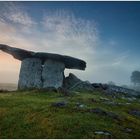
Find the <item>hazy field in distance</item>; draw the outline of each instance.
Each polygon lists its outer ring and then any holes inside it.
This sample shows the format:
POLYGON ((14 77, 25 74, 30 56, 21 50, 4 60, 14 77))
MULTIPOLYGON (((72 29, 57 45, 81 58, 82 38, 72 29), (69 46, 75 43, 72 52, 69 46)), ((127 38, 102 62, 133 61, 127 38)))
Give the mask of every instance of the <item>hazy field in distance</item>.
POLYGON ((0 83, 0 90, 5 90, 12 91, 17 89, 17 84, 11 83, 0 83))

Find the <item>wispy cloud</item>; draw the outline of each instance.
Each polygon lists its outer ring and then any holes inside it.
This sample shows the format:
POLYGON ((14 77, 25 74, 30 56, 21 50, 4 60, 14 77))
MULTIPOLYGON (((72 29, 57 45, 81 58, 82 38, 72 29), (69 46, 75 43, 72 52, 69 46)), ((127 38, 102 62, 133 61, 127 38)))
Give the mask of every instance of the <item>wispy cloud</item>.
POLYGON ((129 56, 129 51, 127 51, 123 52, 123 53, 118 55, 116 59, 115 57, 114 63, 113 61, 112 66, 116 66, 123 65, 129 56))
POLYGON ((52 32, 51 33, 55 32, 59 34, 58 35, 64 36, 67 39, 71 38, 72 39, 82 39, 82 38, 87 41, 89 41, 95 43, 97 40, 97 29, 94 20, 93 21, 85 20, 80 18, 76 18, 73 13, 68 12, 68 13, 65 11, 55 11, 55 13, 48 14, 44 15, 43 23, 47 30, 48 31, 52 32))
POLYGON ((71 50, 75 53, 77 54, 81 49, 83 50, 84 48, 85 52, 91 52, 87 49, 93 49, 96 45, 98 37, 97 33, 97 29, 93 21, 84 20, 80 18, 76 18, 72 13, 68 13, 60 11, 57 11, 57 12, 49 14, 45 14, 43 18, 43 22, 42 22, 46 31, 46 40, 51 48, 55 48, 58 50, 64 51, 68 53, 71 50), (59 49, 56 48, 61 48, 59 49))
POLYGON ((1 18, 2 18, 6 20, 15 24, 17 24, 31 27, 34 23, 35 25, 35 22, 33 20, 24 9, 24 8, 17 3, 15 2, 2 2, 0 7, 1 9, 1 18))

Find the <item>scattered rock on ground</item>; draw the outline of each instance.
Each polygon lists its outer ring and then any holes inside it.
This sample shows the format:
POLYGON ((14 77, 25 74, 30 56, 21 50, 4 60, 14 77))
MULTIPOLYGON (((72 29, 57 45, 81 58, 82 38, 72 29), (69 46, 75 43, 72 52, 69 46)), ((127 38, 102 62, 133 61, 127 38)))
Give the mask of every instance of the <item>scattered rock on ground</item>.
POLYGON ((113 101, 105 101, 104 103, 109 105, 113 105, 114 106, 119 105, 119 104, 113 101))
POLYGON ((128 102, 124 104, 128 105, 132 104, 128 102))
POLYGON ((140 117, 140 110, 134 109, 135 110, 130 110, 128 113, 135 116, 140 117))
POLYGON ((99 135, 103 135, 110 136, 112 134, 110 132, 106 131, 95 131, 94 133, 99 135))
POLYGON ((108 89, 108 85, 107 84, 97 83, 92 83, 92 85, 94 88, 106 90, 108 89))
POLYGON ((140 96, 140 92, 138 92, 134 90, 118 86, 114 85, 105 84, 99 83, 92 83, 92 86, 96 89, 100 89, 104 91, 104 93, 107 93, 105 94, 110 95, 115 98, 115 96, 119 96, 120 98, 120 96, 129 97, 136 97, 140 96))
POLYGON ((109 99, 104 97, 100 97, 100 100, 105 101, 109 101, 109 99))
POLYGON ((106 115, 106 111, 103 110, 99 108, 96 108, 88 110, 92 113, 94 113, 102 115, 106 115))
POLYGON ((112 85, 108 85, 108 87, 106 91, 106 93, 120 96, 132 97, 136 97, 140 95, 140 92, 134 91, 136 90, 128 89, 123 87, 112 85))
POLYGON ((121 119, 119 115, 112 112, 107 112, 107 116, 117 120, 120 120, 121 119))
POLYGON ((91 98, 89 100, 94 103, 97 103, 99 101, 95 100, 97 99, 91 98))
POLYGON ((130 105, 132 103, 128 102, 124 103, 119 102, 107 101, 103 103, 105 103, 105 104, 117 106, 126 105, 130 105))
POLYGON ((57 107, 64 107, 68 104, 66 102, 62 101, 63 102, 58 102, 52 103, 52 106, 57 107))
POLYGON ((80 107, 78 108, 84 108, 86 106, 82 104, 78 106, 80 107))
POLYGON ((125 128, 125 132, 129 133, 133 131, 132 130, 131 128, 125 128))
POLYGON ((133 101, 137 99, 135 97, 129 98, 130 97, 126 98, 128 101, 133 101))
POLYGON ((85 105, 80 103, 76 103, 76 106, 79 108, 83 108, 87 106, 85 105))
POLYGON ((121 119, 120 116, 112 112, 108 112, 99 108, 93 108, 95 109, 90 109, 89 112, 94 113, 101 115, 107 116, 114 119, 120 120, 121 119))

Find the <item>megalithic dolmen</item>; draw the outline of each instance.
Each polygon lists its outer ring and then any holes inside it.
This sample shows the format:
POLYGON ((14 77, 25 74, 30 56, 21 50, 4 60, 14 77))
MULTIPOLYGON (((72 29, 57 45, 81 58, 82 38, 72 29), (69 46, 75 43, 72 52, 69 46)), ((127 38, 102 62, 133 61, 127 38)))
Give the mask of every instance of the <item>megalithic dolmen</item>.
POLYGON ((12 55, 14 58, 19 60, 22 61, 21 66, 18 84, 18 88, 20 89, 35 88, 46 88, 51 87, 58 88, 63 86, 64 74, 64 72, 65 68, 70 69, 72 69, 85 70, 86 66, 86 62, 80 59, 69 56, 57 54, 40 52, 35 52, 9 46, 4 44, 0 44, 0 50, 12 55))

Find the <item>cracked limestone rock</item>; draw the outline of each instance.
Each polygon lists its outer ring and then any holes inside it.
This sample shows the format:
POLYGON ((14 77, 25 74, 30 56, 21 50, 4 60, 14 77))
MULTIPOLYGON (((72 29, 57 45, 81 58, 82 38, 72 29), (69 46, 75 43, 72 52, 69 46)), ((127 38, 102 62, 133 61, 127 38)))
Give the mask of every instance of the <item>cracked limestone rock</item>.
POLYGON ((26 58, 28 59, 24 59, 22 62, 20 72, 18 85, 18 89, 26 89, 37 88, 41 88, 42 86, 41 74, 42 72, 42 61, 40 59, 36 58, 26 58))
POLYGON ((62 87, 63 84, 64 74, 65 65, 63 63, 55 61, 49 59, 47 60, 46 60, 43 67, 42 76, 43 84, 43 88, 53 87, 57 88, 62 87))

